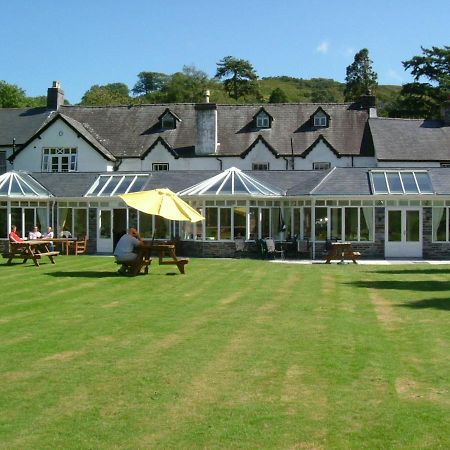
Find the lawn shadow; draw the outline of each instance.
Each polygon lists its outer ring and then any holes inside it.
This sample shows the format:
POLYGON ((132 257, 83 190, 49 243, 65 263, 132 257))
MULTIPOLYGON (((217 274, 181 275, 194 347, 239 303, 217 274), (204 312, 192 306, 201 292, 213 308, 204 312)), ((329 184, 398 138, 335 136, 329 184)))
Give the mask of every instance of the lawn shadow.
POLYGON ((109 271, 57 271, 55 272, 46 273, 46 275, 54 277, 82 278, 109 278, 107 277, 117 278, 121 277, 117 272, 109 271))
POLYGON ((404 307, 414 309, 421 309, 432 308, 434 309, 450 311, 450 298, 433 298, 429 299, 426 299, 409 302, 394 305, 397 307, 404 307))
MULTIPOLYGON (((116 272, 108 271, 57 271, 44 274, 46 275, 59 278, 59 277, 64 278, 108 278, 134 278, 137 276, 127 276, 121 275, 116 272)), ((155 273, 147 274, 153 276, 158 275, 171 276, 180 274, 173 272, 167 273, 155 273)), ((148 275, 143 273, 139 273, 138 277, 142 275, 148 275)))
POLYGON ((401 270, 403 269, 385 270, 378 270, 370 273, 389 274, 424 274, 431 275, 435 274, 440 275, 450 275, 450 268, 430 268, 422 269, 424 268, 411 269, 407 269, 401 270))
POLYGON ((400 281, 392 280, 390 281, 387 280, 383 281, 357 281, 349 283, 345 283, 361 288, 380 289, 402 290, 421 291, 450 291, 450 283, 447 281, 400 281))

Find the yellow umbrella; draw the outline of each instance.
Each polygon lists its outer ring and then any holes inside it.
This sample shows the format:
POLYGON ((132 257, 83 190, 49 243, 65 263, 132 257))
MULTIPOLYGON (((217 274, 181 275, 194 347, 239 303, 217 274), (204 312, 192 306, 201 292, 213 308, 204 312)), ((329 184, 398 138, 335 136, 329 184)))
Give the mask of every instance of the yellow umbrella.
POLYGON ((180 198, 173 192, 166 188, 157 189, 119 195, 119 197, 123 199, 127 205, 147 214, 158 215, 167 219, 174 220, 196 222, 204 219, 204 217, 188 204, 180 198))

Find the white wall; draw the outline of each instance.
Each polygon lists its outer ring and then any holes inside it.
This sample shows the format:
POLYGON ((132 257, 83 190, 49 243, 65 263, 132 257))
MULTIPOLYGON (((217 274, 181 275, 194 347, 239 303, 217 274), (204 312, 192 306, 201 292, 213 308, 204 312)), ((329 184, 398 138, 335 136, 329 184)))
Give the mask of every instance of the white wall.
POLYGON ((41 137, 35 139, 17 155, 14 161, 14 170, 21 170, 41 172, 42 150, 45 147, 77 148, 77 164, 79 172, 111 171, 113 167, 113 163, 105 158, 93 148, 82 138, 77 135, 66 123, 61 120, 57 120, 39 136, 41 137))

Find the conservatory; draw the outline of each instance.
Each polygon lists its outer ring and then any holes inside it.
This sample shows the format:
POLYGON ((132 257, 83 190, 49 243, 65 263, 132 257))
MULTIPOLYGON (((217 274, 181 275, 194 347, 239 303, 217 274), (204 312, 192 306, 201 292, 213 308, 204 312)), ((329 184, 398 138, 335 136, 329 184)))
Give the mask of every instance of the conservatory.
POLYGON ((398 257, 421 258, 448 258, 450 249, 450 185, 449 168, 405 169, 336 168, 320 171, 255 171, 243 172, 235 167, 222 171, 179 171, 136 173, 83 173, 69 174, 9 172, 0 177, 0 223, 2 238, 6 240, 8 231, 13 223, 24 236, 35 223, 42 229, 48 225, 69 230, 75 236, 88 236, 90 253, 111 253, 119 236, 130 226, 137 227, 146 239, 177 240, 184 255, 191 256, 233 256, 235 247, 234 240, 243 237, 252 249, 255 239, 269 237, 282 242, 295 240, 300 248, 308 248, 307 257, 320 258, 327 238, 352 242, 353 248, 368 258, 398 257), (205 220, 194 224, 187 222, 171 222, 158 216, 150 216, 128 207, 117 195, 151 189, 165 187, 175 192, 203 215, 205 220))

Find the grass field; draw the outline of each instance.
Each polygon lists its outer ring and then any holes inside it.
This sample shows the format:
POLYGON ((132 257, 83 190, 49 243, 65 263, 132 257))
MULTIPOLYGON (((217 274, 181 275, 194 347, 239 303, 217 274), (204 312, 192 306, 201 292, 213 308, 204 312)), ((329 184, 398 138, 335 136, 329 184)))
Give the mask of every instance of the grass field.
POLYGON ((112 257, 59 256, 55 266, 44 262, 39 269, 30 264, 0 267, 0 449, 390 449, 449 449, 450 441, 450 266, 412 265, 405 266, 305 265, 281 264, 250 260, 191 260, 184 275, 175 274, 175 268, 153 265, 149 275, 130 278, 118 277, 112 257))

